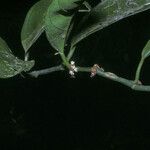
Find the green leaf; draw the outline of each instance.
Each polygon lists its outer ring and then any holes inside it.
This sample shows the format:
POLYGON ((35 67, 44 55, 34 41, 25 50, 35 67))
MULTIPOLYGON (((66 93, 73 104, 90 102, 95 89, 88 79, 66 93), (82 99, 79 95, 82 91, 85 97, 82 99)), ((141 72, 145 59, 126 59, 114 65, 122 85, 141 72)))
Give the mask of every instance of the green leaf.
POLYGON ((22 71, 26 71, 25 72, 30 70, 34 65, 34 61, 23 61, 14 56, 6 43, 1 37, 0 40, 0 78, 7 78, 12 77, 22 72, 22 71))
POLYGON ((46 26, 45 29, 47 37, 47 38, 52 46, 58 51, 64 51, 64 49, 66 42, 68 36, 69 28, 71 24, 72 19, 75 13, 77 8, 83 3, 83 0, 53 0, 51 4, 48 9, 45 21, 46 26))
POLYGON ((27 14, 27 15, 24 22, 21 33, 21 38, 22 44, 26 53, 28 50, 39 37, 42 33, 44 30, 44 19, 47 9, 50 4, 52 0, 42 0, 38 2, 34 5, 31 8, 27 14))
POLYGON ((142 58, 144 59, 150 56, 150 40, 149 40, 143 49, 142 54, 142 58))
POLYGON ((76 27, 74 33, 75 33, 73 38, 72 41, 72 45, 74 45, 81 41, 81 40, 94 33, 120 20, 129 16, 134 15, 143 11, 150 9, 150 0, 104 0, 101 2, 86 15, 83 18, 76 27))

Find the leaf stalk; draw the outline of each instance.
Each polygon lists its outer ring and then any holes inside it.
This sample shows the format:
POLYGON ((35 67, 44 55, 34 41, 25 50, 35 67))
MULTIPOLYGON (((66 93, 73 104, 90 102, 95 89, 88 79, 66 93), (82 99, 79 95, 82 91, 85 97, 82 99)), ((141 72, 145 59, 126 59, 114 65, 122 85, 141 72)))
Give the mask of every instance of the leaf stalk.
POLYGON ((139 82, 141 71, 142 67, 144 63, 144 59, 145 60, 142 56, 141 59, 139 63, 137 68, 134 82, 137 83, 139 82))

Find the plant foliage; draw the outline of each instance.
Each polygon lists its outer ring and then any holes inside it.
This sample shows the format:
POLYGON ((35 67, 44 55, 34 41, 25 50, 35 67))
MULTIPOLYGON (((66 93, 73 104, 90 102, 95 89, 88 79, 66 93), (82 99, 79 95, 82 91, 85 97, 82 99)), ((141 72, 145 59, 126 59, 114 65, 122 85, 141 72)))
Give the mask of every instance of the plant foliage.
MULTIPOLYGON (((83 71, 90 72, 91 69, 79 67, 76 67, 74 62, 70 61, 71 58, 74 53, 76 45, 83 39, 96 32, 120 20, 143 11, 150 9, 150 0, 104 0, 100 1, 97 5, 89 9, 88 0, 40 0, 35 4, 31 7, 27 14, 22 28, 21 35, 21 39, 22 45, 24 49, 25 55, 25 61, 19 59, 14 56, 4 41, 0 38, 0 78, 6 78, 14 76, 21 73, 23 71, 29 71, 33 66, 35 62, 26 60, 30 48, 44 31, 48 40, 51 45, 60 55, 62 62, 59 67, 57 65, 57 70, 53 69, 53 71, 62 70, 66 68, 65 67, 69 69, 69 73, 74 76, 74 73, 78 71, 83 71), (82 19, 77 24, 74 19, 77 14, 81 15, 82 19), (66 46, 69 50, 68 57, 66 57, 66 46), (80 10, 84 8, 86 10, 80 10)), ((148 43, 142 52, 142 63, 140 63, 140 66, 137 70, 135 82, 128 80, 124 80, 130 84, 124 84, 131 87, 131 88, 135 87, 141 90, 141 88, 147 89, 147 87, 139 87, 138 83, 140 71, 144 61, 143 60, 150 55, 149 42, 148 43)), ((93 74, 99 72, 99 75, 122 83, 121 78, 118 78, 112 74, 106 74, 103 70, 99 70, 99 67, 94 67, 92 71, 94 70, 93 74)), ((45 74, 45 72, 38 72, 34 71, 34 73, 45 74)), ((30 75, 33 75, 33 72, 29 72, 30 75)))

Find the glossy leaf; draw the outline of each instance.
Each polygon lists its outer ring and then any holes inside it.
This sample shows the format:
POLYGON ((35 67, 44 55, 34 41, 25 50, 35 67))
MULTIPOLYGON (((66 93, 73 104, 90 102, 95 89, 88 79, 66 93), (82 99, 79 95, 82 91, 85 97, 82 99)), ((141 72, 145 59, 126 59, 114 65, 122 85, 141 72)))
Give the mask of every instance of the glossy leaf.
POLYGON ((39 37, 44 30, 44 20, 47 9, 51 2, 51 0, 42 0, 38 2, 34 5, 31 8, 27 14, 26 19, 25 17, 25 21, 22 28, 21 34, 21 38, 22 44, 26 53, 28 50, 39 37))
POLYGON ((81 41, 83 39, 95 32, 100 30, 120 20, 129 16, 134 15, 145 10, 150 9, 150 0, 103 0, 102 2, 98 4, 95 8, 93 8, 89 14, 84 16, 80 23, 76 26, 76 30, 74 36, 72 40, 72 45, 74 45, 81 41))
POLYGON ((144 59, 148 57, 149 55, 150 57, 150 39, 145 46, 142 52, 142 58, 144 58, 144 59))
POLYGON ((68 35, 69 28, 73 17, 76 10, 81 3, 82 5, 83 0, 53 0, 51 4, 48 9, 45 21, 46 26, 45 28, 47 37, 50 43, 57 51, 61 51, 61 53, 64 49, 68 35))
POLYGON ((34 61, 23 61, 14 56, 6 43, 1 37, 0 40, 0 78, 7 78, 12 77, 22 72, 23 71, 29 71, 34 65, 34 61))

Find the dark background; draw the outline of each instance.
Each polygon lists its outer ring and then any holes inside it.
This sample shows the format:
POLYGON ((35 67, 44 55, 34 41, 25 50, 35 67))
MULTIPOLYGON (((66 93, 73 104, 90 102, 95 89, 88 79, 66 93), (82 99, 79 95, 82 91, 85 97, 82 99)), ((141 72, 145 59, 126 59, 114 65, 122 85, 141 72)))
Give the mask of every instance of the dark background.
MULTIPOLYGON (((78 74, 75 79, 70 78, 67 72, 59 72, 34 79, 29 77, 23 78, 19 76, 10 79, 0 80, 0 149, 4 150, 16 148, 19 150, 24 150, 28 149, 35 150, 110 150, 125 150, 130 148, 135 149, 137 148, 142 150, 149 149, 150 141, 150 94, 148 93, 133 91, 126 87, 114 82, 98 77, 91 79, 88 74, 78 74)), ((112 25, 88 38, 80 43, 73 59, 79 65, 91 65, 97 62, 107 70, 127 78, 133 79, 142 48, 150 37, 150 11, 146 11, 135 16, 130 17, 112 25)), ((17 57, 23 58, 23 49, 20 40, 20 32, 26 14, 29 9, 37 0, 27 0, 15 1, 6 0, 0 2, 0 36, 5 39, 17 57)), ((35 69, 39 67, 44 68, 60 62, 58 56, 54 56, 55 51, 49 45, 44 34, 31 49, 32 58, 37 61, 35 69)), ((149 59, 147 59, 142 72, 142 82, 146 84, 150 84, 149 59)))

